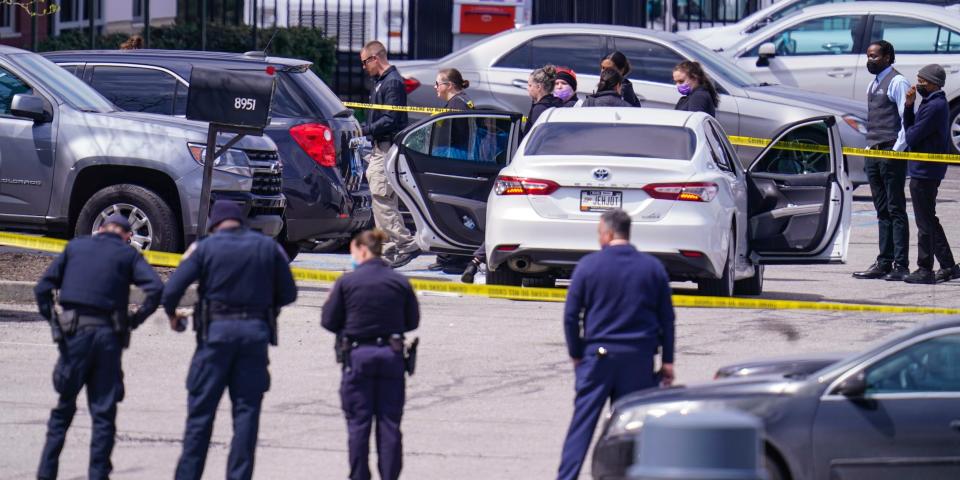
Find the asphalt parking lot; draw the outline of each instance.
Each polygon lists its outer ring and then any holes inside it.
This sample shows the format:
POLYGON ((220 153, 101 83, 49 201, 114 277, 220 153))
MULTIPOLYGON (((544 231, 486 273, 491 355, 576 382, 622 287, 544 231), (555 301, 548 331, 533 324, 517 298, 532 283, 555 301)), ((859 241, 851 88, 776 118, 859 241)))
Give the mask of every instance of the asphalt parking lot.
MULTIPOLYGON (((408 401, 404 422, 405 446, 404 478, 431 479, 549 478, 555 471, 565 430, 572 410, 573 374, 564 350, 560 304, 422 294, 421 358, 417 375, 408 380, 408 401)), ((265 400, 256 470, 257 478, 345 478, 347 474, 345 425, 340 412, 338 393, 339 372, 332 352, 333 336, 318 328, 319 313, 329 288, 322 285, 305 285, 295 306, 283 311, 279 347, 271 350, 272 387, 265 400)), ((776 310, 678 309, 676 372, 680 383, 709 381, 717 366, 749 358, 819 351, 852 351, 932 316, 920 316, 776 310)), ((171 477, 179 452, 185 416, 185 376, 194 344, 192 335, 171 333, 164 318, 157 314, 135 333, 124 359, 126 398, 120 407, 114 478, 150 479, 171 477)), ((38 460, 48 412, 56 400, 49 379, 56 356, 46 325, 38 321, 31 305, 0 305, 0 419, 5 434, 0 439, 0 480, 32 477, 38 460)), ((865 188, 858 191, 848 265, 768 267, 764 298, 865 303, 960 307, 960 281, 932 286, 856 280, 849 273, 869 265, 875 256, 877 234, 872 205, 865 188)), ((61 478, 85 478, 90 431, 88 415, 80 408, 61 459, 61 478)), ((960 249, 960 226, 952 220, 960 217, 960 171, 952 170, 942 187, 940 217, 955 249, 960 249)), ((207 467, 208 478, 222 478, 231 433, 228 403, 222 402, 207 467)), ((315 268, 345 267, 348 261, 344 256, 303 255, 295 264, 315 268)), ((410 275, 427 276, 425 267, 432 259, 425 256, 402 270, 410 275)), ((678 293, 692 293, 693 285, 676 284, 678 293)))

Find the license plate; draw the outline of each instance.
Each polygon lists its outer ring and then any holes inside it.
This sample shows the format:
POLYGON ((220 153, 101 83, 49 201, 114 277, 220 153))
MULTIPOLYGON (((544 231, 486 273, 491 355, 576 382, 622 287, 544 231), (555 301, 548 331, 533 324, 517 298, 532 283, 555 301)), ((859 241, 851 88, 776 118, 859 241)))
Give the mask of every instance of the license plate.
POLYGON ((598 190, 582 190, 580 200, 580 211, 586 212, 604 211, 621 208, 622 206, 622 192, 618 191, 598 190))

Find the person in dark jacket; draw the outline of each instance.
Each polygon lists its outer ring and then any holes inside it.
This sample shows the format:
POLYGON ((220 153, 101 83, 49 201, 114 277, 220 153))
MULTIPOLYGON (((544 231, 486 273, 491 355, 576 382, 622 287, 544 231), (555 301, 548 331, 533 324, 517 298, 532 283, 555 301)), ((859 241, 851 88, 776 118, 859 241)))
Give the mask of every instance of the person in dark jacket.
POLYGON ((554 96, 560 99, 563 103, 562 107, 572 107, 576 105, 580 99, 577 94, 577 80, 576 73, 571 69, 561 67, 557 69, 557 78, 555 82, 554 96))
POLYGON ((618 71, 614 69, 605 69, 601 73, 596 93, 586 97, 580 105, 584 107, 630 107, 631 105, 625 100, 621 98, 622 94, 622 77, 618 71))
MULTIPOLYGON (((470 82, 464 79, 460 71, 454 68, 438 71, 435 83, 435 87, 438 98, 446 102, 444 108, 463 111, 472 110, 476 107, 465 90, 469 88, 470 82)), ((446 254, 437 254, 437 261, 426 268, 431 271, 442 271, 446 274, 461 275, 466 269, 472 258, 466 256, 446 254)), ((469 125, 465 121, 453 119, 451 127, 451 140, 449 144, 453 146, 467 145, 469 136, 469 125)), ((468 152, 463 152, 464 158, 468 152)))
POLYGON ((555 87, 557 76, 557 69, 552 65, 546 65, 543 67, 535 70, 529 75, 527 91, 533 103, 532 104, 522 131, 522 136, 525 137, 533 127, 541 114, 550 108, 563 107, 563 102, 552 94, 555 87))
POLYGON ((40 314, 51 323, 60 352, 53 374, 53 385, 59 396, 57 405, 50 413, 46 438, 37 475, 40 480, 57 478, 60 453, 64 445, 67 432, 76 412, 76 401, 81 389, 86 388, 87 402, 91 421, 89 466, 87 477, 91 479, 108 479, 112 469, 110 458, 115 442, 117 405, 124 397, 121 358, 130 330, 138 326, 158 308, 163 288, 162 281, 138 251, 128 244, 132 235, 131 226, 125 216, 111 214, 93 237, 79 237, 69 242, 63 253, 57 256, 36 285, 35 292, 40 314), (136 313, 128 314, 130 285, 136 285, 147 294, 136 313), (56 317, 53 292, 59 289, 59 300, 63 313, 56 317))
POLYGON ((212 234, 192 244, 174 273, 169 278, 162 301, 173 331, 184 331, 186 319, 175 311, 187 288, 197 280, 201 307, 194 310, 194 328, 197 332, 197 344, 187 377, 188 411, 182 451, 175 473, 176 480, 198 480, 202 477, 217 409, 225 389, 230 391, 234 431, 227 463, 227 479, 250 479, 253 474, 255 453, 263 394, 270 388, 268 344, 277 344, 276 319, 282 307, 296 301, 297 289, 284 251, 273 239, 244 227, 244 215, 239 206, 228 200, 219 200, 212 206, 209 224, 212 234))
MULTIPOLYGON (((955 261, 940 221, 936 214, 936 204, 939 186, 946 173, 949 164, 919 161, 909 161, 907 174, 910 178, 909 186, 918 232, 918 268, 903 280, 908 283, 929 284, 960 278, 960 268, 955 261), (934 256, 942 268, 934 274, 933 269, 934 256)), ((945 83, 946 73, 940 65, 932 64, 924 67, 919 71, 916 84, 906 94, 903 123, 907 148, 912 152, 944 154, 950 153, 951 146, 950 127, 950 107, 942 88, 945 83), (913 112, 917 93, 923 98, 917 112, 913 112)))
POLYGON ((402 470, 402 438, 400 426, 405 400, 405 367, 403 334, 417 328, 420 320, 418 301, 409 280, 389 268, 381 258, 381 249, 386 238, 384 233, 377 230, 367 230, 357 235, 350 243, 351 255, 356 266, 354 272, 346 274, 336 281, 322 310, 321 324, 323 328, 338 335, 337 340, 343 347, 343 372, 340 390, 342 406, 347 422, 350 475, 350 480, 369 480, 371 476, 368 460, 371 429, 375 419, 379 477, 384 480, 397 480, 402 470))
POLYGON ((618 71, 621 75, 623 79, 621 87, 621 98, 626 101, 629 105, 637 107, 641 106, 640 100, 635 93, 632 84, 627 78, 632 69, 629 61, 625 55, 619 51, 615 51, 602 59, 600 67, 601 71, 612 68, 618 71))
POLYGON ((717 107, 719 103, 719 95, 714 84, 704 71, 698 62, 690 61, 682 61, 674 68, 673 79, 681 96, 676 105, 675 110, 695 112, 703 112, 715 117, 717 107))
MULTIPOLYGON (((414 238, 404 224, 400 211, 397 197, 387 181, 385 169, 385 157, 393 143, 393 137, 407 125, 407 113, 373 109, 367 111, 367 121, 361 132, 366 136, 370 137, 373 144, 372 153, 367 157, 368 167, 366 173, 372 198, 372 209, 376 226, 389 235, 390 241, 385 248, 384 255, 394 268, 405 266, 420 254, 420 249, 414 238)), ((361 64, 367 74, 377 80, 370 95, 370 103, 397 106, 407 106, 407 97, 402 77, 396 67, 389 64, 386 49, 380 41, 371 41, 365 45, 361 52, 361 64)))
POLYGON ((568 353, 576 370, 574 412, 564 444, 557 480, 574 480, 578 478, 598 420, 608 399, 614 401, 636 391, 657 386, 653 360, 660 347, 662 364, 660 374, 663 385, 671 385, 674 378, 673 364, 675 320, 668 274, 660 261, 650 255, 638 251, 630 242, 631 217, 624 210, 611 210, 602 215, 598 231, 601 250, 584 257, 575 268, 566 299, 563 322, 568 353))

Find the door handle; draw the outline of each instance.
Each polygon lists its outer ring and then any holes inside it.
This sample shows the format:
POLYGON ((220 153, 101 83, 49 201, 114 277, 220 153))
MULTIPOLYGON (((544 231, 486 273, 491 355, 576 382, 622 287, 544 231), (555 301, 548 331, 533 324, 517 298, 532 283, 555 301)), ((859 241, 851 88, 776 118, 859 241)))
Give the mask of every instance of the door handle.
POLYGON ((829 72, 826 74, 834 78, 846 78, 851 76, 852 72, 848 70, 834 70, 829 72))
POLYGON ((956 420, 954 420, 949 423, 950 428, 956 431, 960 431, 960 419, 956 420))
POLYGON ((512 85, 517 88, 526 89, 528 85, 526 80, 516 79, 512 80, 512 85))

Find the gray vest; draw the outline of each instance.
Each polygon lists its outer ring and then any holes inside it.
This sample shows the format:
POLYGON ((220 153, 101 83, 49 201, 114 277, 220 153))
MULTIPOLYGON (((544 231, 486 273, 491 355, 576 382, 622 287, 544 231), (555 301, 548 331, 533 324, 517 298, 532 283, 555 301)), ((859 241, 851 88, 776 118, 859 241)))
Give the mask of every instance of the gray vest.
MULTIPOLYGON (((892 68, 890 73, 875 87, 868 93, 868 123, 867 144, 872 147, 882 143, 895 142, 902 127, 902 121, 896 102, 891 101, 888 95, 888 88, 893 79, 901 74, 896 70, 892 68)), ((875 82, 871 82, 872 87, 875 82)))

